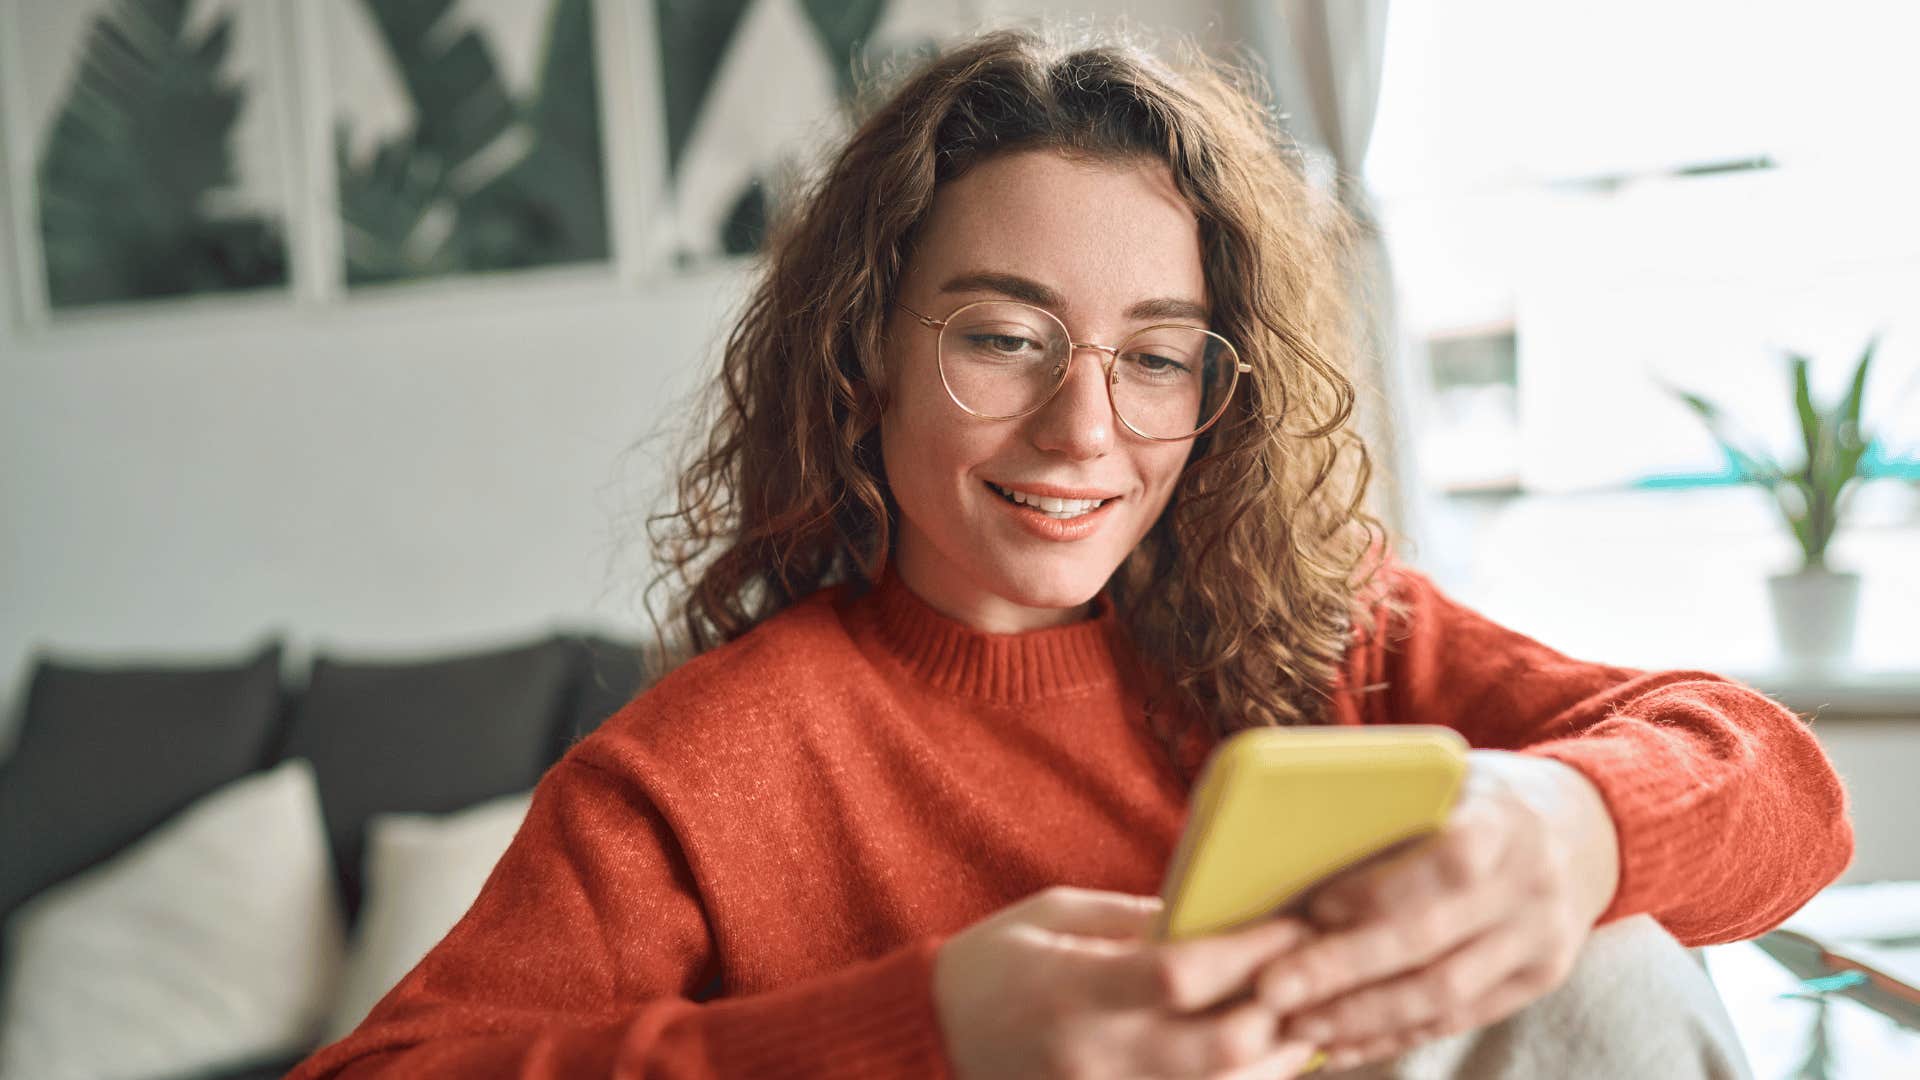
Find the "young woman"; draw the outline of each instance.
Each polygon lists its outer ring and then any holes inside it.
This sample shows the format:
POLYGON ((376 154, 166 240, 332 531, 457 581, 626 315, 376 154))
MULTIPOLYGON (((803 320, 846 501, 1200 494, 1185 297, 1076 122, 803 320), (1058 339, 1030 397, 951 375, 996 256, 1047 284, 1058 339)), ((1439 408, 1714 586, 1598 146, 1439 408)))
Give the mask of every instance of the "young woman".
POLYGON ((1706 672, 1640 672, 1571 659, 1463 609, 1397 560, 1366 512, 1367 453, 1352 433, 1340 219, 1316 200, 1244 83, 1199 61, 1178 72, 1124 45, 1065 47, 1020 32, 968 40, 927 64, 873 111, 786 222, 727 348, 709 437, 684 477, 659 557, 684 578, 684 626, 700 652, 575 747, 539 783, 527 821, 469 913, 351 1035, 304 1062, 295 1077, 466 1075, 1294 1076, 1321 1050, 1326 1072, 1366 1065, 1374 1075, 1736 1076, 1745 1066, 1704 976, 1681 947, 1761 934, 1841 873, 1853 850, 1841 783, 1799 719, 1763 696, 1706 672), (1323 886, 1306 914, 1169 946, 1145 936, 1198 764, 1220 735, 1248 725, 1418 723, 1454 726, 1475 746, 1468 782, 1445 831, 1323 886))

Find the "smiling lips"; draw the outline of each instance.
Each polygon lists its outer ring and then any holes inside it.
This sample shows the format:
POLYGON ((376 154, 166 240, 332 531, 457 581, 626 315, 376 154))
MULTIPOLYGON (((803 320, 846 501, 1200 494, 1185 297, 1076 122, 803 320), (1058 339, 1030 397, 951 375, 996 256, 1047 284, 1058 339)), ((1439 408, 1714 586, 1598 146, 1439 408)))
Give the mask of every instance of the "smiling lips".
POLYGON ((1093 536, 1116 511, 1114 506, 1122 500, 1122 496, 1094 489, 1072 489, 1040 484, 1030 484, 1015 488, 988 481, 986 485, 996 496, 994 501, 1005 509, 1015 523, 1031 535, 1044 540, 1062 542, 1083 540, 1093 536))
POLYGON ((1057 520, 1070 520, 1096 509, 1118 497, 1096 492, 1075 491, 1044 485, 1035 485, 1025 488, 1012 488, 988 481, 989 485, 1004 499, 1018 505, 1029 507, 1057 520))

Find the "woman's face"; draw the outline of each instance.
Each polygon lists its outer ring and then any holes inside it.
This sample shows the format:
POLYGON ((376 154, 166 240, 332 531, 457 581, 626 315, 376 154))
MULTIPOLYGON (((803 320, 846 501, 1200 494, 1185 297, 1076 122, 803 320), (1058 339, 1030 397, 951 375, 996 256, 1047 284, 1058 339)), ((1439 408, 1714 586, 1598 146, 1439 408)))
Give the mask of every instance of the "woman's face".
MULTIPOLYGON (((896 306, 887 323, 886 362, 891 394, 880 424, 885 472, 900 512, 895 566, 905 584, 936 609, 984 631, 1011 632, 1075 620, 1162 512, 1194 443, 1141 439, 1117 420, 1108 401, 1102 351, 1074 350, 1064 385, 1042 409, 1013 420, 984 420, 959 409, 942 384, 936 353, 938 334, 896 306), (1031 494, 1107 499, 1096 511, 1064 521, 1011 501, 996 488, 1031 494)), ((1018 300, 1052 311, 1077 341, 1116 346, 1133 330, 1156 323, 1209 324, 1198 225, 1162 161, 1078 163, 1051 151, 1022 151, 993 157, 939 188, 901 279, 900 301, 936 320, 977 299, 1018 300)))

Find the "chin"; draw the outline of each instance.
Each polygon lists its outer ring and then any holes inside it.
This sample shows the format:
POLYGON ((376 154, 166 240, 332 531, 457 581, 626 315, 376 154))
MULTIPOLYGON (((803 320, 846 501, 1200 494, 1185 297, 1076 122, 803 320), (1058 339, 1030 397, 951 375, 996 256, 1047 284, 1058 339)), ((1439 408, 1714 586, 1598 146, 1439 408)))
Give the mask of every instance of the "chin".
POLYGON ((1080 565, 1052 567, 1027 561, 1019 565, 997 567, 994 576, 1000 587, 993 590, 1007 601, 1024 607, 1046 609, 1064 609, 1082 606, 1095 598, 1111 576, 1112 569, 1080 565))

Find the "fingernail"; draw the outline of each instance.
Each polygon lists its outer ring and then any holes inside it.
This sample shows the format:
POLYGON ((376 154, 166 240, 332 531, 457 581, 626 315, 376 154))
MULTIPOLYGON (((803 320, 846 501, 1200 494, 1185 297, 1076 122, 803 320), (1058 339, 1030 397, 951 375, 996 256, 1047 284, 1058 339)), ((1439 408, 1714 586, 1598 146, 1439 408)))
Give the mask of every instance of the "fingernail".
POLYGON ((1323 1043, 1331 1036, 1333 1032, 1331 1023, 1323 1019, 1310 1019, 1299 1024, 1296 1029, 1297 1036, 1306 1041, 1317 1044, 1323 1043))

